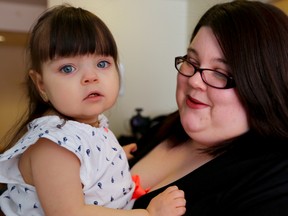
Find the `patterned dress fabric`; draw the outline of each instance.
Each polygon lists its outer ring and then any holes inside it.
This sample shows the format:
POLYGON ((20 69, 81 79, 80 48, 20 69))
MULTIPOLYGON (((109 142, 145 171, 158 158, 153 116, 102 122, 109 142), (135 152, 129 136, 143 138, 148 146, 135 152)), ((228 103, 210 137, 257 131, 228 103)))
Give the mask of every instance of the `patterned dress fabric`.
POLYGON ((30 146, 34 144, 40 138, 46 138, 74 153, 78 158, 81 164, 80 169, 80 178, 83 185, 83 192, 86 205, 87 204, 103 206, 113 208, 130 209, 133 204, 131 199, 135 186, 131 177, 125 153, 114 135, 108 128, 108 120, 102 113, 99 117, 100 126, 96 128, 86 124, 70 120, 66 120, 61 119, 57 116, 47 116, 36 119, 28 124, 28 132, 10 149, 0 155, 0 182, 7 183, 8 189, 0 196, 0 207, 5 214, 10 216, 19 215, 34 215, 32 216, 44 215, 44 213, 36 193, 35 187, 25 183, 18 168, 18 162, 21 155, 30 146))

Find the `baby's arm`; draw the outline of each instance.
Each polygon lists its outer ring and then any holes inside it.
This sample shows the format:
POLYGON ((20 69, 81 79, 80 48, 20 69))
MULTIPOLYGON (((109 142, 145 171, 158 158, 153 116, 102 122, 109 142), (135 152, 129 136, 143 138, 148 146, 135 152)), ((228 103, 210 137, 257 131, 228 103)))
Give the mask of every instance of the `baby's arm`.
POLYGON ((184 193, 181 189, 180 191, 177 186, 170 186, 172 187, 168 187, 165 191, 161 193, 157 196, 153 198, 147 208, 149 215, 154 216, 177 216, 184 215, 186 211, 186 201, 184 197, 184 193))
POLYGON ((176 212, 174 215, 181 215, 176 213, 183 208, 183 197, 176 188, 168 189, 153 199, 153 200, 147 209, 122 210, 103 207, 95 205, 89 205, 85 204, 80 177, 80 163, 78 158, 71 152, 47 139, 39 139, 36 144, 32 145, 24 152, 19 162, 19 168, 26 183, 35 186, 37 193, 46 216, 61 216, 65 215, 74 216, 127 216, 147 216, 172 215, 169 211, 176 212))

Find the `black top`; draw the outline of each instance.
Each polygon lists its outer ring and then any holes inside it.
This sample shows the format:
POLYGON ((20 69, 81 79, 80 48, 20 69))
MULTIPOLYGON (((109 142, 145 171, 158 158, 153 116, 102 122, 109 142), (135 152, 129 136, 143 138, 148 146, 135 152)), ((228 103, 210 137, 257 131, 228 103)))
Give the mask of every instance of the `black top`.
MULTIPOLYGON (((170 185, 176 185, 185 192, 186 206, 186 215, 201 216, 215 215, 228 216, 288 216, 288 142, 270 138, 264 138, 251 132, 249 132, 233 141, 231 148, 221 155, 212 160, 180 179, 165 187, 149 193, 139 198, 134 204, 134 208, 146 208, 151 199, 170 185)), ((150 150, 155 147, 155 143, 146 143, 146 153, 150 150)), ((139 156, 135 161, 140 160, 139 156)))

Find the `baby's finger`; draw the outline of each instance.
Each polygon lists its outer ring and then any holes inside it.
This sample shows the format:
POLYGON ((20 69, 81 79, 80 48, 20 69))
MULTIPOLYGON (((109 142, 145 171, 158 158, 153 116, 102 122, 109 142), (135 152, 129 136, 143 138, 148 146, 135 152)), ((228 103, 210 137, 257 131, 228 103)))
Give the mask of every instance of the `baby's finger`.
POLYGON ((161 192, 167 194, 168 194, 174 191, 175 191, 179 190, 177 186, 175 185, 173 186, 169 186, 169 187, 165 189, 165 191, 161 192))
POLYGON ((186 199, 184 198, 178 198, 174 199, 174 205, 178 207, 185 207, 186 205, 186 199))
POLYGON ((173 191, 170 192, 171 196, 172 194, 174 198, 184 198, 185 196, 185 194, 183 190, 178 190, 180 189, 173 191))
POLYGON ((182 207, 177 208, 175 214, 180 216, 185 214, 186 210, 186 207, 184 206, 182 207))

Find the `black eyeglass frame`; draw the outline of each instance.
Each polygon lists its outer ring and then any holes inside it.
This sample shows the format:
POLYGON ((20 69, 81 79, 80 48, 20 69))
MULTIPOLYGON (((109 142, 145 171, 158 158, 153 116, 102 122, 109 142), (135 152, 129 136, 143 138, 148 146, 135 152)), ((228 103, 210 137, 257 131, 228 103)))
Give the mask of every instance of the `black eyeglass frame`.
POLYGON ((211 87, 219 89, 228 89, 236 87, 236 85, 235 81, 232 76, 229 76, 225 74, 215 70, 204 68, 199 68, 197 67, 192 63, 188 60, 187 59, 187 55, 183 56, 181 56, 175 57, 175 67, 178 72, 182 75, 186 77, 191 77, 197 73, 198 71, 200 74, 201 78, 205 84, 211 87), (214 86, 208 83, 207 82, 203 77, 202 75, 204 70, 212 71, 216 73, 220 74, 220 75, 225 77, 227 81, 226 85, 224 87, 220 87, 214 86), (191 75, 187 75, 183 73, 178 69, 177 65, 184 62, 184 61, 186 62, 194 68, 194 73, 191 75))

